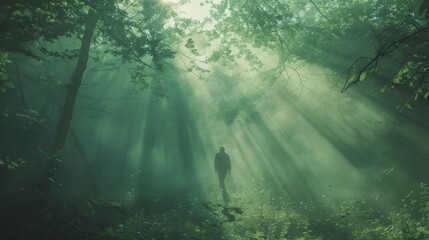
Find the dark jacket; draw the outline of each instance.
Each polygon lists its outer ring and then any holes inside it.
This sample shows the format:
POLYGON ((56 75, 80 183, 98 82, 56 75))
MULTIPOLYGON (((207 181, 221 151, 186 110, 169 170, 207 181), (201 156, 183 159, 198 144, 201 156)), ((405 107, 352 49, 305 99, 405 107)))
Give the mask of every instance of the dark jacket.
POLYGON ((219 152, 215 154, 214 168, 215 166, 215 171, 219 173, 225 173, 225 174, 229 171, 230 173, 231 169, 231 165, 230 158, 228 154, 224 152, 219 152))

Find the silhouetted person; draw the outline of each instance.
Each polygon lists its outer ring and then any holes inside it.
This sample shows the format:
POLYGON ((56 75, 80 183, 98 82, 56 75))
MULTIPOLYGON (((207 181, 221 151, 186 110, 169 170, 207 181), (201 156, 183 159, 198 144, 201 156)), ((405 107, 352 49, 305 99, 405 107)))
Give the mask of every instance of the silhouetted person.
POLYGON ((225 184, 225 179, 228 172, 231 173, 231 163, 229 155, 225 152, 225 148, 224 147, 220 147, 220 149, 218 153, 216 153, 214 163, 215 170, 217 173, 219 181, 219 185, 222 191, 222 194, 225 205, 229 203, 229 197, 226 191, 225 184))

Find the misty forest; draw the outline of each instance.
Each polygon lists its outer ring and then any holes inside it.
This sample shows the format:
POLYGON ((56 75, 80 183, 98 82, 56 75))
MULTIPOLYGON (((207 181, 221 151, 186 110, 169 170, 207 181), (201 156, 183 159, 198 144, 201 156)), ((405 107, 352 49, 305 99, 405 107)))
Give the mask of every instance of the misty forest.
POLYGON ((1 0, 0 9, 0 240, 133 240, 182 239, 186 240, 233 239, 253 240, 272 239, 349 239, 412 240, 429 239, 429 0, 49 0, 1 0))

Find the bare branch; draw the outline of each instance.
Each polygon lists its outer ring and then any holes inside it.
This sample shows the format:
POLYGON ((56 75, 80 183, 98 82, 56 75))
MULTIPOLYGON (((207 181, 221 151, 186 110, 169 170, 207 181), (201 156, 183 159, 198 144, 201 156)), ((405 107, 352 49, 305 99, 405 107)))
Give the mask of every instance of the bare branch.
MULTIPOLYGON (((345 92, 349 87, 359 82, 362 75, 366 72, 370 71, 371 67, 374 70, 381 58, 393 52, 402 44, 413 37, 425 31, 429 30, 429 23, 420 28, 415 31, 410 33, 399 39, 394 41, 389 44, 382 46, 378 49, 375 56, 369 59, 371 60, 361 68, 359 70, 355 76, 352 81, 346 81, 341 91, 341 92, 345 92)), ((362 57, 355 62, 351 67, 349 71, 349 75, 360 60, 365 59, 362 57)))
POLYGON ((330 25, 333 26, 333 25, 330 19, 323 14, 317 5, 313 0, 309 0, 311 4, 312 3, 313 4, 318 12, 323 18, 327 20, 330 25))

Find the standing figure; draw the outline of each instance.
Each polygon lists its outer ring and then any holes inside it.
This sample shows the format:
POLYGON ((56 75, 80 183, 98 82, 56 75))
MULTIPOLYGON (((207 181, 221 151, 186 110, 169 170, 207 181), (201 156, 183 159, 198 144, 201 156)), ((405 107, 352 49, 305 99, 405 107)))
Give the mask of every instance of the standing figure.
POLYGON ((229 155, 225 152, 225 148, 224 147, 220 147, 220 151, 215 155, 215 159, 214 163, 215 171, 217 172, 219 180, 219 185, 222 190, 225 190, 225 185, 224 181, 228 172, 231 173, 231 164, 229 155))

